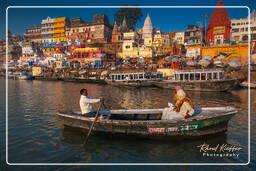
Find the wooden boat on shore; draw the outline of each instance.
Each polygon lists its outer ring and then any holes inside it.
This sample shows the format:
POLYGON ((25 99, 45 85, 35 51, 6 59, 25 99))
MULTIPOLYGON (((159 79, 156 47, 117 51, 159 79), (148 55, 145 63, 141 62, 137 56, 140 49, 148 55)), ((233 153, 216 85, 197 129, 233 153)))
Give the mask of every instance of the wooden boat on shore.
POLYGON ((93 83, 102 84, 106 84, 106 83, 104 79, 99 79, 93 78, 95 79, 91 78, 77 77, 76 76, 75 80, 80 83, 93 83))
POLYGON ((182 70, 178 71, 175 71, 173 79, 168 80, 164 80, 157 82, 154 83, 155 86, 162 88, 173 89, 177 86, 181 86, 184 90, 199 91, 227 91, 235 87, 237 80, 235 79, 228 79, 224 77, 224 71, 222 70, 182 70))
POLYGON ((57 81, 61 80, 61 79, 57 77, 53 77, 39 76, 34 76, 35 81, 36 80, 47 81, 57 81))
POLYGON ((113 72, 115 73, 110 73, 106 78, 105 80, 107 84, 118 86, 123 86, 140 87, 144 87, 153 86, 153 83, 162 79, 162 74, 157 72, 113 72))
MULTIPOLYGON (((163 109, 142 109, 120 110, 101 110, 100 113, 103 117, 99 117, 96 121, 94 125, 93 131, 99 133, 106 133, 118 135, 127 135, 138 136, 148 138, 190 138, 204 136, 218 133, 227 131, 228 122, 237 112, 236 108, 230 107, 210 107, 206 108, 197 108, 194 115, 190 118, 179 120, 161 120, 163 109)), ((87 117, 82 115, 78 112, 59 112, 57 115, 63 120, 63 124, 68 127, 77 128, 81 130, 88 130, 95 118, 93 117, 87 117)))
POLYGON ((245 81, 241 83, 240 82, 240 86, 245 88, 249 88, 247 87, 255 89, 256 87, 256 82, 253 82, 249 83, 245 81))

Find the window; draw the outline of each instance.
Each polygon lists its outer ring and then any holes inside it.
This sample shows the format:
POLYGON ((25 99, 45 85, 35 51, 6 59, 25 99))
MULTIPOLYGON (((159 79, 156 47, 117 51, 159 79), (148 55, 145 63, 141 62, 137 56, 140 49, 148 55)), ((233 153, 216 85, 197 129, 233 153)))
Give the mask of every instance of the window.
POLYGON ((239 32, 239 29, 237 27, 236 29, 232 29, 232 32, 239 32))
POLYGON ((217 74, 215 71, 213 74, 213 79, 218 79, 217 74))
POLYGON ((251 34, 251 38, 252 40, 256 40, 256 34, 251 34))
POLYGON ((248 35, 244 35, 242 38, 242 41, 248 41, 248 35))
POLYGON ((190 80, 194 80, 194 74, 190 74, 190 80))
POLYGON ((195 80, 200 80, 200 73, 196 73, 195 78, 197 79, 195 80))
POLYGON ((206 80, 206 73, 202 73, 201 76, 201 80, 206 80))
POLYGON ((251 27, 251 31, 256 31, 256 27, 251 27))
POLYGON ((189 74, 185 74, 185 80, 188 80, 189 76, 189 74))
POLYGON ((183 78, 183 74, 180 74, 180 79, 182 82, 183 78))
POLYGON ((218 73, 221 75, 219 75, 221 80, 222 79, 224 78, 224 73, 222 72, 218 73))
POLYGON ((127 49, 129 49, 131 47, 128 45, 124 47, 127 49))

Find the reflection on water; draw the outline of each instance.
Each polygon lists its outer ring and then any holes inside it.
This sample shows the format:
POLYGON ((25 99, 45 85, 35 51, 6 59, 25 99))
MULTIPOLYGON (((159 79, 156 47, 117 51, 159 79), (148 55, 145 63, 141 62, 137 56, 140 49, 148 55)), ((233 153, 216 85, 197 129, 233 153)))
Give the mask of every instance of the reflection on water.
MULTIPOLYGON (((8 116, 9 130, 9 162, 95 162, 142 162, 149 163, 158 162, 162 163, 183 162, 247 162, 247 146, 248 142, 247 131, 247 123, 248 95, 246 89, 236 90, 229 92, 188 92, 195 106, 233 106, 238 108, 239 112, 229 123, 228 132, 220 135, 195 140, 173 141, 155 141, 123 137, 101 136, 91 136, 85 149, 82 145, 85 135, 86 134, 64 128, 60 119, 55 115, 58 110, 68 110, 79 111, 79 100, 80 96, 79 92, 81 88, 87 88, 90 96, 95 97, 104 97, 106 102, 106 106, 112 109, 129 108, 161 108, 166 106, 168 101, 172 99, 173 91, 169 90, 154 88, 122 88, 106 85, 75 83, 37 81, 9 80, 9 118, 8 116), (228 144, 242 147, 239 158, 213 158, 202 156, 197 146, 205 142, 210 145, 221 144, 228 144)), ((256 98, 252 96, 251 103, 255 104, 256 98)), ((1 97, 5 93, 1 91, 1 97)), ((251 92, 256 94, 256 90, 251 92)), ((255 116, 251 118, 255 121, 255 116)), ((252 107, 255 111, 255 105, 252 107)), ((1 108, 5 107, 1 104, 1 108)))
MULTIPOLYGON (((207 143, 211 146, 215 146, 218 144, 227 144, 227 137, 226 133, 222 133, 215 136, 207 137, 202 137, 196 140, 186 140, 182 143, 179 141, 174 141, 162 140, 160 144, 159 141, 144 139, 134 139, 134 137, 118 136, 105 136, 103 135, 91 136, 90 139, 84 148, 85 152, 85 157, 90 153, 92 155, 97 155, 96 158, 98 157, 102 158, 102 162, 110 162, 114 157, 107 157, 103 158, 101 155, 101 151, 103 153, 109 152, 106 154, 109 156, 116 154, 120 156, 119 161, 120 162, 124 161, 129 162, 145 162, 145 158, 152 162, 159 162, 159 158, 163 162, 170 162, 170 158, 172 158, 172 162, 208 162, 198 151, 199 148, 195 148, 203 142, 207 143), (99 154, 94 154, 95 151, 99 151, 99 154), (121 152, 126 154, 118 154, 121 152), (135 158, 139 158, 135 160, 135 158)), ((68 144, 73 144, 82 145, 85 139, 86 134, 67 127, 65 127, 62 132, 61 141, 68 144)))

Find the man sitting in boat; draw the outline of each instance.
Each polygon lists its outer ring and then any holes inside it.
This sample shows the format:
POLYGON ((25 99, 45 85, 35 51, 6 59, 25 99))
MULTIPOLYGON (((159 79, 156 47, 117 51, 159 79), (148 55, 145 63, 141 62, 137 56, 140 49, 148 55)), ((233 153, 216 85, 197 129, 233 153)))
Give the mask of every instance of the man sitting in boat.
POLYGON ((103 98, 98 99, 94 99, 88 96, 88 94, 87 89, 81 89, 80 92, 81 95, 80 100, 80 106, 82 115, 95 115, 96 113, 96 111, 92 110, 92 104, 97 103, 103 100, 103 98))
POLYGON ((162 120, 177 119, 186 119, 192 116, 194 112, 194 110, 192 106, 192 101, 181 88, 181 87, 178 86, 175 88, 176 92, 174 96, 175 105, 176 109, 174 111, 174 107, 170 105, 170 107, 169 108, 165 108, 163 112, 162 119, 162 120))

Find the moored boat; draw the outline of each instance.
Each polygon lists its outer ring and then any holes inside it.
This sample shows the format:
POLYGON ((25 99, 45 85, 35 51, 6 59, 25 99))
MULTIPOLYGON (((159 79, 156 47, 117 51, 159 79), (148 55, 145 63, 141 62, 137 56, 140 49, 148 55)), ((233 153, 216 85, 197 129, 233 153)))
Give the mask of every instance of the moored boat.
POLYGON ((251 82, 249 83, 245 81, 241 83, 240 82, 240 86, 246 88, 256 88, 256 82, 251 82))
MULTIPOLYGON (((139 136, 149 138, 188 138, 197 137, 214 134, 227 131, 228 122, 237 112, 236 108, 230 107, 210 107, 206 108, 197 108, 195 114, 191 117, 186 119, 178 120, 161 120, 163 109, 142 109, 120 110, 101 110, 100 113, 105 117, 97 119, 94 125, 93 131, 100 133, 118 134, 139 136)), ((78 112, 59 112, 57 115, 63 120, 63 124, 69 127, 78 128, 82 130, 88 130, 95 119, 94 117, 87 117, 82 115, 78 112)))
POLYGON ((118 86, 125 86, 138 87, 142 87, 153 86, 153 83, 162 79, 162 74, 158 72, 111 72, 105 80, 107 84, 118 86))
POLYGON ((54 77, 46 76, 34 76, 35 81, 36 80, 47 81, 57 81, 62 80, 58 77, 54 77))
POLYGON ((162 88, 173 89, 177 86, 181 86, 184 90, 199 91, 227 91, 235 87, 237 79, 231 79, 225 78, 223 70, 179 70, 174 72, 174 76, 173 79, 168 80, 164 80, 157 82, 154 83, 155 86, 162 88))
POLYGON ((33 77, 32 74, 25 72, 21 72, 18 76, 17 74, 17 79, 22 80, 31 80, 35 78, 33 77))
POLYGON ((106 83, 104 79, 99 79, 93 78, 95 79, 91 78, 77 77, 75 77, 75 80, 80 83, 95 83, 102 84, 106 84, 106 83))

